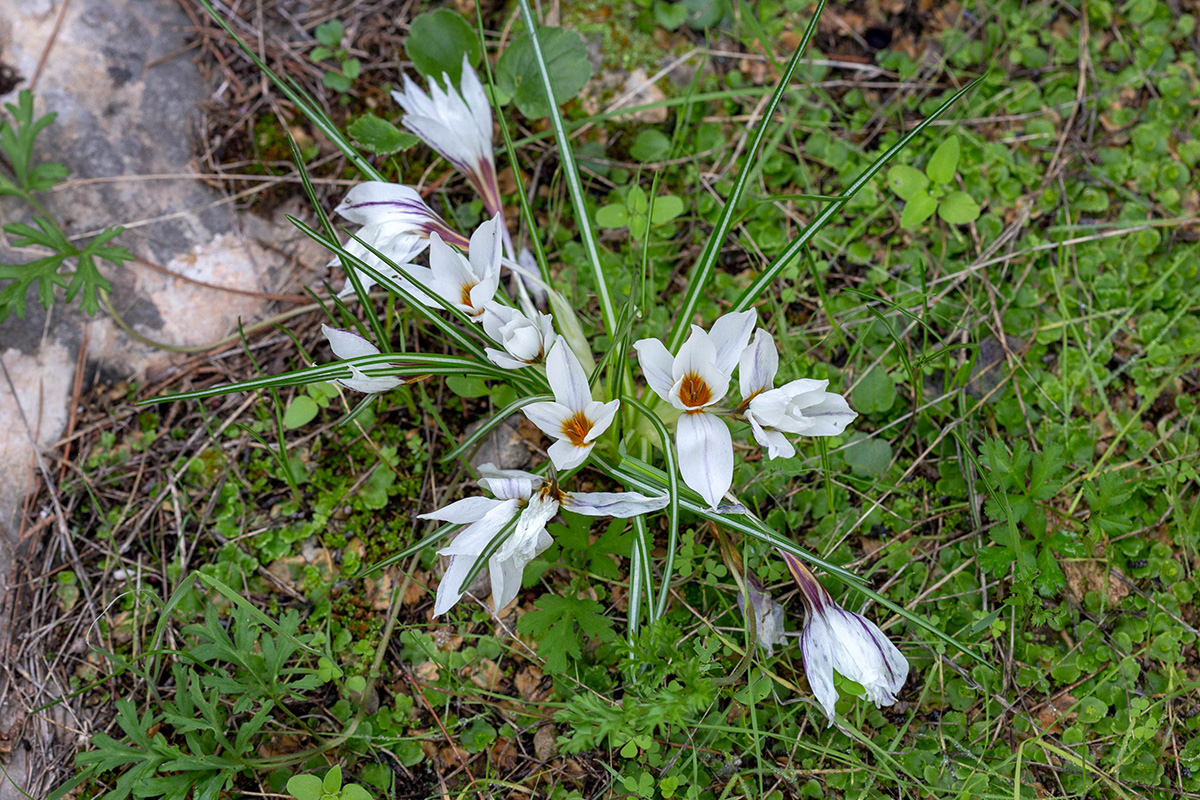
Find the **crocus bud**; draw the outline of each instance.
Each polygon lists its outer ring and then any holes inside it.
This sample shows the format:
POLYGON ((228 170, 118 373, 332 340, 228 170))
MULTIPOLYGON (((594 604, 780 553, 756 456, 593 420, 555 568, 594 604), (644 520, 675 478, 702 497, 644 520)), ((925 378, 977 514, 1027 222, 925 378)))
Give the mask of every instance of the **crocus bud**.
POLYGON ((832 725, 838 695, 833 676, 834 671, 863 686, 867 698, 877 706, 893 704, 908 675, 909 664, 902 654, 877 626, 861 615, 843 610, 797 556, 781 552, 798 586, 806 609, 806 618, 800 638, 805 671, 814 694, 832 725))

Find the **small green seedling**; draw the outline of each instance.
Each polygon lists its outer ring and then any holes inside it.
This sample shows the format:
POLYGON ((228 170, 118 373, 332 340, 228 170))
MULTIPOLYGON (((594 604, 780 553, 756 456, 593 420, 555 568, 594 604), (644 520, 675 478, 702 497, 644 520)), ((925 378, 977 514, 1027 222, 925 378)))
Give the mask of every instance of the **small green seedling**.
POLYGON ((888 185, 896 195, 905 201, 900 223, 906 230, 914 230, 936 212, 943 221, 955 225, 965 224, 976 220, 980 214, 980 207, 970 195, 962 191, 949 191, 948 187, 956 172, 960 150, 957 136, 950 136, 938 146, 924 172, 907 165, 895 165, 888 170, 888 185))
POLYGON ((340 71, 326 70, 323 75, 323 85, 331 90, 344 93, 349 91, 354 80, 358 78, 361 72, 361 65, 358 59, 349 57, 346 48, 341 45, 346 32, 342 22, 335 19, 317 26, 314 35, 320 44, 311 51, 310 56, 315 62, 331 60, 337 62, 340 71))
POLYGON ((287 791, 297 800, 372 800, 371 794, 363 787, 357 784, 342 785, 341 766, 333 766, 323 779, 311 774, 294 775, 287 781, 287 791))
MULTIPOLYGON (((628 191, 624 203, 615 203, 606 205, 597 210, 596 221, 601 228, 614 229, 628 227, 633 238, 639 240, 644 239, 647 231, 647 216, 649 209, 649 200, 644 190, 633 185, 628 191)), ((653 209, 649 216, 649 226, 656 227, 667 224, 679 216, 684 210, 683 201, 678 197, 671 194, 655 198, 653 209)))

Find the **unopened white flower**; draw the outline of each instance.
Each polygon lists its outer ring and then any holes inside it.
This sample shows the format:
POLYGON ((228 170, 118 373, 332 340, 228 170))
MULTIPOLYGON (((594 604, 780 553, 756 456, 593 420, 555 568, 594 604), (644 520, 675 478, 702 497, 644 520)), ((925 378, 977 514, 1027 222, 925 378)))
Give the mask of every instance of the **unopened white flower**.
POLYGON ((674 357, 658 339, 644 339, 635 343, 640 365, 651 388, 663 399, 682 412, 677 422, 676 439, 681 475, 687 485, 699 493, 711 507, 716 507, 732 483, 733 465, 732 439, 726 423, 708 409, 724 397, 741 352, 746 349, 756 318, 756 311, 725 314, 706 332, 697 326, 674 357))
POLYGON ((464 53, 460 85, 456 91, 447 74, 442 74, 447 88, 443 89, 435 79, 429 81, 429 95, 422 91, 409 76, 404 75, 404 89, 393 91, 392 97, 406 111, 401 123, 462 172, 480 195, 489 214, 494 215, 501 211, 501 199, 494 168, 491 108, 480 81, 464 53))
MULTIPOLYGON (((430 267, 410 267, 408 273, 415 283, 424 288, 428 293, 437 295, 478 321, 482 319, 485 307, 494 297, 499 286, 502 251, 500 233, 503 223, 501 218, 497 216, 481 225, 470 238, 469 255, 465 256, 442 241, 438 233, 430 234, 430 267)), ((427 298, 431 306, 438 305, 431 299, 427 298)))
POLYGON ((775 645, 785 643, 785 612, 783 606, 773 599, 755 576, 749 576, 745 593, 738 592, 737 601, 740 610, 746 617, 746 594, 750 597, 751 609, 754 615, 756 640, 767 656, 771 656, 775 645))
POLYGON ((829 380, 798 379, 778 388, 773 388, 778 365, 778 356, 774 340, 765 330, 759 329, 753 341, 740 356, 739 378, 745 409, 743 414, 759 444, 768 449, 768 458, 794 456, 795 448, 784 434, 797 434, 811 436, 832 436, 840 434, 857 416, 842 395, 825 391, 829 380))
MULTIPOLYGON (((322 331, 328 340, 333 351, 340 359, 347 359, 364 356, 379 355, 380 351, 375 345, 356 333, 322 324, 322 331)), ((335 382, 347 388, 364 393, 376 393, 396 387, 402 383, 401 379, 388 376, 372 377, 365 375, 357 365, 349 364, 353 377, 345 379, 337 379, 335 382)))
POLYGON ((529 316, 517 309, 495 303, 486 303, 482 323, 486 334, 505 349, 485 348, 486 355, 495 365, 509 369, 519 369, 526 366, 543 362, 558 338, 554 331, 551 315, 535 311, 529 316))
POLYGON ((909 664, 898 649, 876 625, 861 615, 847 611, 839 606, 806 566, 796 556, 781 552, 800 590, 806 609, 806 618, 800 637, 805 672, 814 694, 832 725, 838 694, 834 681, 834 671, 862 686, 868 699, 877 706, 894 704, 908 676, 909 664))
POLYGON ((593 400, 586 374, 578 360, 564 340, 560 338, 554 344, 546 358, 547 375, 555 400, 531 404, 522 409, 526 416, 545 433, 556 440, 547 451, 557 469, 566 471, 582 464, 594 447, 595 439, 611 425, 619 404, 619 399, 605 403, 593 400))
POLYGON ((435 616, 443 614, 456 604, 462 595, 463 583, 475 563, 496 537, 516 518, 515 527, 490 557, 487 565, 491 582, 493 606, 497 613, 514 599, 519 591, 524 567, 553 542, 545 527, 561 507, 588 516, 612 516, 626 518, 663 509, 669 501, 668 496, 650 497, 633 492, 615 493, 562 492, 556 484, 539 475, 517 470, 499 470, 489 463, 479 466, 480 484, 495 497, 469 497, 419 517, 467 525, 439 554, 450 557, 450 562, 438 588, 434 611, 435 616))

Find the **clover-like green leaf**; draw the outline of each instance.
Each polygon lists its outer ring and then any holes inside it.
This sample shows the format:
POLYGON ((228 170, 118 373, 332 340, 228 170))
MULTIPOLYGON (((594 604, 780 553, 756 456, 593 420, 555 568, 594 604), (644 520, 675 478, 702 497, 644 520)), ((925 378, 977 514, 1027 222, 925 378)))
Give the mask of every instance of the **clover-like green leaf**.
POLYGON ((936 212, 938 203, 930 195, 923 191, 908 200, 902 212, 900 223, 903 228, 910 230, 914 229, 924 222, 936 212))
MULTIPOLYGON (((540 119, 551 114, 533 46, 527 32, 518 36, 502 55, 497 65, 496 76, 497 88, 504 94, 511 97, 523 115, 531 119, 540 119)), ((591 77, 592 69, 585 44, 578 33, 558 28, 543 27, 538 30, 540 46, 553 89, 555 102, 560 105, 575 97, 591 77)))
POLYGON ((951 224, 966 224, 979 218, 981 209, 972 196, 963 191, 956 191, 947 195, 942 201, 938 208, 938 213, 942 220, 951 224))
POLYGON ((310 774, 293 775, 287 782, 287 791, 298 800, 320 800, 323 793, 323 783, 320 777, 310 774))
POLYGON ((910 200, 919 194, 924 193, 929 184, 929 178, 919 170, 907 165, 895 165, 888 170, 888 185, 897 196, 906 201, 910 200))
POLYGON ((390 155, 408 149, 421 140, 414 135, 401 130, 395 125, 372 114, 368 113, 352 121, 346 130, 358 144, 368 151, 382 155, 390 155))
POLYGON ((960 150, 958 138, 952 135, 942 141, 935 151, 926 168, 926 173, 931 180, 938 184, 946 184, 952 180, 959 160, 960 150))
POLYGON ((445 73, 456 86, 461 80, 462 63, 464 53, 472 65, 478 65, 483 54, 479 39, 475 31, 462 15, 449 8, 442 8, 420 14, 411 23, 409 35, 405 42, 406 53, 418 71, 432 81, 441 82, 445 73))

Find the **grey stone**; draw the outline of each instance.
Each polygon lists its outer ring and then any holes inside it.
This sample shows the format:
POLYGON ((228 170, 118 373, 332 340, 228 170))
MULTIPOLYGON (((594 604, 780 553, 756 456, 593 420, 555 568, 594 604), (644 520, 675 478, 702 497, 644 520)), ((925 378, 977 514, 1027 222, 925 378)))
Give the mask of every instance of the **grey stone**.
MULTIPOLYGON (((72 174, 66 185, 45 196, 47 206, 69 235, 84 241, 112 225, 127 228, 115 243, 128 247, 138 257, 190 278, 241 290, 276 291, 289 279, 288 261, 275 250, 294 251, 302 264, 319 265, 327 260, 282 218, 267 220, 239 214, 215 189, 194 177, 193 148, 198 126, 197 107, 209 94, 190 53, 182 52, 190 20, 177 4, 160 0, 72 0, 55 32, 64 0, 0 0, 0 88, 23 78, 1 101, 15 102, 16 92, 38 73, 35 100, 37 115, 55 111, 58 120, 39 137, 36 158, 65 162, 72 174)), ((0 324, 0 361, 12 384, 0 375, 0 545, 0 610, 10 583, 23 499, 37 480, 35 452, 50 449, 64 432, 79 350, 87 330, 89 371, 131 378, 171 360, 163 352, 135 343, 103 314, 89 319, 75 303, 44 310, 32 296, 24 319, 12 317, 0 324)), ((235 329, 237 320, 263 316, 262 303, 253 297, 201 288, 132 262, 119 269, 101 267, 112 284, 112 303, 141 335, 181 346, 215 341, 235 329)), ((0 728, 28 711, 18 704, 28 693, 12 690, 23 679, 0 657, 0 728)), ((35 795, 48 790, 35 765, 0 759, 9 776, 35 795)), ((30 210, 8 197, 0 200, 0 218, 5 222, 30 219, 30 210)), ((6 250, 0 239, 0 263, 24 263, 38 254, 6 250)), ((22 797, 21 791, 0 771, 0 800, 22 797)), ((24 634, 0 620, 0 653, 6 653, 4 638, 24 634)), ((12 758, 25 758, 25 751, 14 746, 12 758)))

